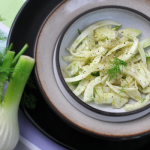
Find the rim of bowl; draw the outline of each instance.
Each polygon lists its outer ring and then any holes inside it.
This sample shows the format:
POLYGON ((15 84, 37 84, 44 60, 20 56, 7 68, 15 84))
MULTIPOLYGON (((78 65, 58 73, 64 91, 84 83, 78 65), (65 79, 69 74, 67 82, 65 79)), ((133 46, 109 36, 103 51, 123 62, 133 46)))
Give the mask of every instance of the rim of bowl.
POLYGON ((86 108, 96 113, 101 114, 107 116, 113 116, 115 117, 131 115, 141 112, 149 108, 150 107, 150 103, 147 105, 143 107, 133 111, 127 112, 118 112, 120 113, 109 112, 97 109, 89 105, 84 102, 73 93, 66 83, 62 74, 61 71, 59 60, 59 56, 60 46, 64 36, 67 31, 72 24, 81 17, 87 14, 97 10, 104 9, 110 9, 112 8, 117 9, 121 9, 129 11, 133 13, 135 13, 143 17, 149 22, 150 22, 150 18, 146 15, 134 9, 122 6, 110 5, 106 5, 108 6, 102 6, 90 9, 75 17, 65 28, 60 35, 57 41, 57 45, 55 46, 56 54, 56 61, 55 61, 59 77, 64 87, 73 98, 75 100, 80 104, 86 108))

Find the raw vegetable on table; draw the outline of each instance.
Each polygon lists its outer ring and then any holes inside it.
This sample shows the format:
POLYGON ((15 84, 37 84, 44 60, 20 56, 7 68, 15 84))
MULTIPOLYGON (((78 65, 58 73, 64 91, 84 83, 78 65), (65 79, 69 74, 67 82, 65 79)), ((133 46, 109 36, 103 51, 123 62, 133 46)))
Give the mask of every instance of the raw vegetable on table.
POLYGON ((83 95, 83 101, 87 103, 91 100, 97 104, 111 104, 113 108, 120 108, 124 106, 125 111, 131 111, 142 107, 149 103, 150 99, 150 55, 144 49, 150 45, 150 37, 142 41, 139 41, 138 37, 141 33, 141 31, 137 29, 129 28, 121 29, 121 24, 115 21, 109 20, 104 20, 93 24, 84 30, 78 30, 79 35, 69 48, 66 49, 71 55, 61 57, 63 60, 68 62, 68 66, 62 66, 62 73, 66 82, 76 96, 83 95), (135 102, 131 104, 127 102, 131 99, 135 101, 135 102), (147 96, 145 95, 143 99, 143 94, 147 94, 147 96), (71 84, 76 83, 78 84, 71 84))
MULTIPOLYGON (((18 110, 21 98, 26 84, 28 80, 35 63, 34 59, 28 56, 22 55, 28 47, 27 43, 25 45, 19 53, 15 56, 15 52, 10 50, 12 50, 13 43, 8 48, 6 48, 0 51, 0 150, 10 150, 14 149, 19 139, 19 135, 18 116, 18 110), (7 82, 8 84, 5 94, 4 92, 3 94, 4 88, 4 87, 7 82)), ((0 30, 0 41, 8 39, 2 34, 0 30)), ((1 15, 0 17, 0 21, 2 21, 1 15)))

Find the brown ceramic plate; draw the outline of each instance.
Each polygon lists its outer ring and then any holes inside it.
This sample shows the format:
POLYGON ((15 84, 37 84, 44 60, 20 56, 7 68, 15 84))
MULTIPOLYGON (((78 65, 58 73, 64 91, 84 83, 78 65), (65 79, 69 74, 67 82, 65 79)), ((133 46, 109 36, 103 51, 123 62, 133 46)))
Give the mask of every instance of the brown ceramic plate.
POLYGON ((126 1, 122 0, 118 1, 112 0, 109 1, 105 0, 103 1, 99 0, 94 2, 91 0, 88 1, 84 0, 82 2, 78 0, 72 1, 66 1, 61 5, 51 14, 47 18, 43 24, 39 33, 35 47, 36 71, 37 79, 40 86, 41 91, 43 94, 47 103, 48 103, 50 107, 54 109, 60 116, 74 127, 92 135, 109 137, 116 138, 126 138, 134 136, 138 136, 150 130, 149 124, 150 122, 150 114, 138 119, 122 123, 114 123, 102 121, 91 117, 83 113, 77 109, 71 104, 68 101, 64 96, 61 91, 57 84, 53 71, 53 54, 57 39, 62 32, 68 23, 69 24, 72 19, 86 11, 95 8, 99 6, 110 5, 130 6, 131 8, 140 11, 150 17, 149 9, 148 5, 150 5, 147 1, 135 1, 137 0, 130 1, 126 1))

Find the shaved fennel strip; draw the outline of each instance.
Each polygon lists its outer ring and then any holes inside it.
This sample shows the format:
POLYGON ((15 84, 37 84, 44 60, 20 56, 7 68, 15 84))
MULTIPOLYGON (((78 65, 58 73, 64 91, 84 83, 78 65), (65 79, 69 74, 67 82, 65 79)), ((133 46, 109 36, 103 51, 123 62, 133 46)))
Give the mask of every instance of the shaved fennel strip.
POLYGON ((73 92, 76 96, 79 96, 85 89, 89 82, 89 80, 87 79, 85 79, 81 81, 77 87, 73 92))
POLYGON ((126 104, 124 109, 127 111, 132 111, 140 108, 143 107, 149 103, 150 99, 150 94, 149 94, 144 98, 146 99, 142 101, 142 100, 138 102, 131 104, 126 104))
POLYGON ((118 94, 123 97, 129 98, 129 96, 123 92, 119 91, 116 87, 111 84, 110 82, 106 81, 106 84, 117 94, 118 94))
POLYGON ((106 76, 101 79, 100 75, 98 78, 97 76, 94 80, 90 81, 89 85, 88 83, 86 90, 85 88, 84 97, 84 102, 88 102, 92 100, 94 98, 93 94, 93 90, 94 86, 105 81, 108 76, 106 76))
POLYGON ((91 32, 91 28, 94 30, 98 28, 99 27, 107 25, 111 24, 109 25, 114 25, 118 26, 121 25, 121 24, 115 21, 107 20, 103 20, 105 21, 100 21, 92 25, 83 31, 78 37, 72 45, 70 49, 70 52, 73 56, 73 51, 84 38, 91 32))
POLYGON ((126 67, 128 68, 122 67, 121 71, 126 74, 131 76, 144 88, 148 86, 149 84, 149 83, 146 78, 146 77, 139 73, 138 71, 131 67, 126 67))

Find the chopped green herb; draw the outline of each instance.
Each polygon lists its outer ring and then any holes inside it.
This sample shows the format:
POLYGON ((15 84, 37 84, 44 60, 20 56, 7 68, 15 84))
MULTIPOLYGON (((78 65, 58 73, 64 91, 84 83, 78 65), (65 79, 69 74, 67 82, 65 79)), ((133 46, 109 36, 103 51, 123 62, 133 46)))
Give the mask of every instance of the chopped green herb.
POLYGON ((121 26, 121 25, 114 28, 113 29, 115 30, 121 27, 121 26))
POLYGON ((145 54, 146 56, 146 58, 149 62, 150 60, 150 56, 148 52, 146 52, 145 54))
POLYGON ((109 40, 110 39, 106 36, 103 40, 104 43, 105 40, 109 40))
POLYGON ((126 82, 128 83, 126 79, 126 77, 123 77, 123 80, 124 78, 126 82))
POLYGON ((3 41, 7 39, 6 35, 5 37, 2 31, 0 31, 0 41, 3 41))
POLYGON ((107 73, 108 73, 109 77, 110 77, 109 80, 111 80, 116 76, 118 75, 116 74, 121 74, 120 65, 124 66, 125 68, 127 65, 124 61, 119 59, 115 57, 114 56, 114 61, 110 61, 109 64, 110 62, 110 68, 107 73))
POLYGON ((73 82, 70 83, 74 86, 78 86, 81 81, 81 80, 73 82))
POLYGON ((76 74, 72 75, 71 74, 71 78, 76 77, 78 75, 76 74))
POLYGON ((83 71, 83 69, 78 66, 78 72, 83 71))
POLYGON ((94 72, 90 74, 93 76, 100 76, 100 74, 98 70, 97 72, 94 72))
POLYGON ((141 103, 143 103, 144 102, 146 98, 142 98, 144 99, 141 99, 141 103))
MULTIPOLYGON (((74 86, 78 86, 81 81, 81 80, 73 82, 70 83, 74 86)), ((73 77, 77 76, 77 74, 76 74, 74 75, 70 76, 73 77)))
POLYGON ((78 33, 81 34, 82 32, 82 30, 78 29, 78 33))
POLYGON ((100 97, 95 88, 94 89, 95 92, 98 96, 100 100, 100 97))
POLYGON ((88 62, 88 65, 90 65, 91 61, 90 59, 88 62))
POLYGON ((90 96, 91 100, 95 101, 92 95, 90 96))
POLYGON ((127 86, 125 84, 121 89, 119 93, 119 94, 125 92, 124 88, 127 86))
POLYGON ((77 49, 81 44, 82 46, 82 41, 78 44, 77 49))

